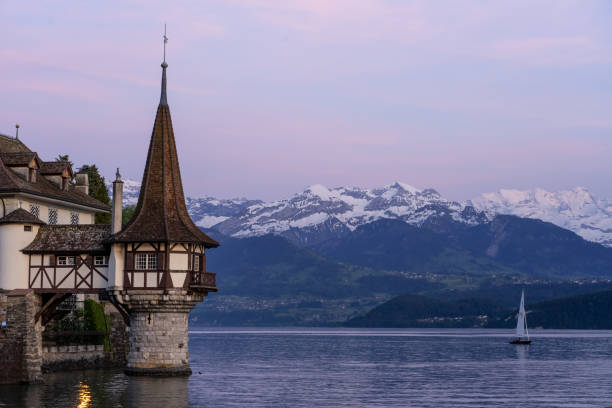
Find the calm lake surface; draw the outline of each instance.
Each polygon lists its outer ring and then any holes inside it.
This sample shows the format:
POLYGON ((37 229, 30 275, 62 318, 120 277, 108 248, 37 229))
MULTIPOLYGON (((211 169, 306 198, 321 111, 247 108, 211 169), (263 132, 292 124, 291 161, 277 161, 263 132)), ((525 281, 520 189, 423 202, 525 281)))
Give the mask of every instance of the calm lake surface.
POLYGON ((484 406, 540 407, 612 407, 612 331, 533 331, 531 346, 514 346, 507 343, 512 331, 464 329, 459 330, 419 329, 393 330, 319 329, 195 329, 190 333, 191 364, 194 374, 188 379, 150 379, 126 377, 121 371, 81 371, 46 375, 46 384, 38 386, 0 386, 0 407, 276 407, 461 407, 484 406))

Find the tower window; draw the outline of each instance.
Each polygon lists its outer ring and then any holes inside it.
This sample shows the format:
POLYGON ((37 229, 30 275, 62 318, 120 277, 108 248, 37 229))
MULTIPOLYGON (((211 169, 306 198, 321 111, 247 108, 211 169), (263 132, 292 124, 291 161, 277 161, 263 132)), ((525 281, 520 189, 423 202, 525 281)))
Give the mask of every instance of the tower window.
POLYGON ((157 269, 157 257, 155 253, 137 253, 136 256, 136 270, 153 270, 157 269))
POLYGON ((70 223, 73 225, 78 225, 79 223, 79 213, 73 212, 71 212, 70 215, 70 223))
POLYGON ((58 210, 54 208, 49 208, 48 213, 48 224, 50 225, 54 225, 58 223, 58 210))
POLYGON ((30 225, 25 225, 24 227, 24 231, 27 232, 31 232, 32 230, 32 226, 30 225))
POLYGON ((193 260, 193 271, 199 271, 200 267, 200 256, 198 255, 194 255, 193 260))

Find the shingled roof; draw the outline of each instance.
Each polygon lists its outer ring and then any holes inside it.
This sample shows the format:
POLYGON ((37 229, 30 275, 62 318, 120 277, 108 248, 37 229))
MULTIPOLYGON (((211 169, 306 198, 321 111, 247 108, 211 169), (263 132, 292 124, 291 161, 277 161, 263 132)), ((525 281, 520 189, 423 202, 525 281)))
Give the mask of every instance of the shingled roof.
POLYGON ((189 215, 186 208, 175 141, 169 108, 166 95, 166 65, 165 61, 162 65, 162 89, 160 103, 157 110, 138 202, 133 218, 122 230, 113 237, 114 242, 171 242, 194 243, 202 244, 206 247, 217 247, 219 243, 205 234, 194 224, 189 215))
POLYGON ((70 164, 67 162, 54 161, 56 162, 42 162, 40 170, 41 174, 46 175, 58 175, 63 174, 64 171, 67 170, 71 172, 70 164))
POLYGON ((0 134, 0 152, 14 153, 17 152, 30 152, 29 148, 19 140, 5 135, 0 134))
POLYGON ((23 223, 32 224, 45 224, 44 222, 34 215, 27 211, 21 208, 19 208, 6 215, 2 218, 0 218, 0 224, 25 224, 23 223))
POLYGON ((111 236, 111 226, 107 224, 90 224, 88 225, 44 225, 40 227, 36 237, 22 252, 27 253, 79 253, 102 252, 108 252, 109 248, 105 245, 105 241, 111 236))
POLYGON ((37 161, 39 166, 43 163, 38 157, 38 155, 34 152, 0 152, 0 160, 7 166, 28 166, 33 160, 37 161))
POLYGON ((108 212, 111 207, 103 203, 86 194, 79 191, 73 186, 69 185, 67 190, 63 190, 48 180, 44 177, 37 177, 36 182, 29 182, 19 176, 11 170, 0 159, 0 194, 5 193, 27 193, 43 197, 51 198, 85 206, 93 208, 99 211, 108 212))

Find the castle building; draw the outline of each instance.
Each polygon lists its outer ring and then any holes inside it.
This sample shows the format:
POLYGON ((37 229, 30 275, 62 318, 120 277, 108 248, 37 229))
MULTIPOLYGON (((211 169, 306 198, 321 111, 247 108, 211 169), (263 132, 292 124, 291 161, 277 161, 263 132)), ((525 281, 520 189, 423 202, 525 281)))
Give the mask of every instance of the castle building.
POLYGON ((166 89, 166 61, 162 65, 161 95, 150 141, 138 203, 131 221, 122 226, 122 182, 118 170, 113 186, 113 204, 111 208, 89 196, 87 174, 76 174, 76 183, 72 183, 73 172, 68 163, 43 161, 17 138, 0 136, 0 289, 19 295, 27 292, 39 296, 42 307, 36 314, 33 325, 45 325, 55 306, 70 294, 81 293, 98 294, 111 302, 123 316, 129 328, 130 345, 126 373, 134 375, 190 375, 188 347, 188 313, 210 292, 217 291, 215 274, 206 271, 206 251, 220 245, 196 226, 187 213, 166 89), (94 217, 97 212, 112 213, 112 225, 94 225, 94 217))
POLYGON ((110 234, 110 226, 97 226, 93 224, 97 212, 110 213, 110 207, 88 195, 88 174, 76 174, 76 184, 71 183, 73 172, 68 162, 47 162, 40 159, 37 153, 32 151, 20 140, 0 135, 0 289, 8 290, 34 288, 45 289, 62 288, 75 288, 66 281, 59 283, 78 263, 76 257, 85 259, 92 257, 87 263, 92 265, 96 262, 101 266, 107 265, 106 259, 94 256, 103 256, 102 252, 82 247, 81 239, 92 234, 110 234), (48 270, 56 269, 61 272, 54 277, 48 276, 48 270))

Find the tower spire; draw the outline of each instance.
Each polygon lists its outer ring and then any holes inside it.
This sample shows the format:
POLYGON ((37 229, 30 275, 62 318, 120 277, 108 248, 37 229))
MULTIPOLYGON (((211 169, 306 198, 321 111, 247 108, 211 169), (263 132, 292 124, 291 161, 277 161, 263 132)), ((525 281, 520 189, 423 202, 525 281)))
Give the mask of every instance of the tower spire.
POLYGON ((168 65, 166 61, 166 45, 168 41, 168 37, 166 35, 166 24, 164 24, 164 33, 163 40, 164 46, 163 57, 163 61, 161 65, 162 69, 162 81, 161 90, 160 105, 168 106, 166 92, 166 69, 168 65))
MULTIPOLYGON (((170 242, 202 245, 207 248, 217 247, 219 244, 199 229, 192 221, 186 207, 174 134, 170 112, 166 97, 166 72, 167 64, 164 58, 162 65, 162 87, 160 103, 157 109, 137 205, 132 218, 119 232, 114 234, 114 242, 170 242)), ((168 271, 168 266, 160 261, 159 267, 168 271)), ((164 33, 164 45, 168 39, 164 33)), ((168 280, 172 277, 167 275, 168 280)))

